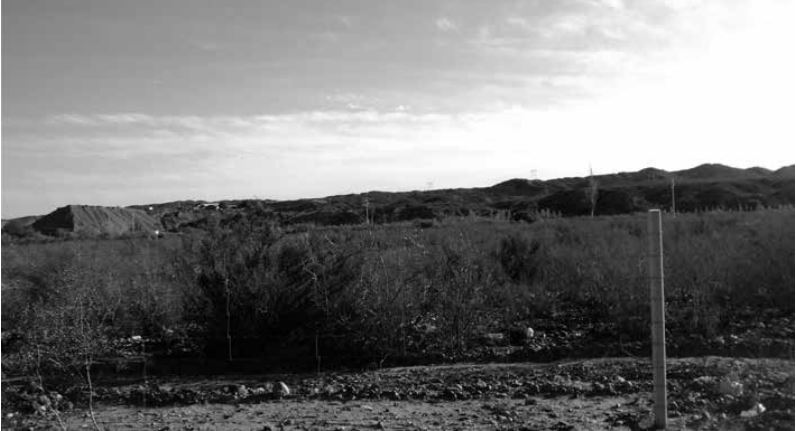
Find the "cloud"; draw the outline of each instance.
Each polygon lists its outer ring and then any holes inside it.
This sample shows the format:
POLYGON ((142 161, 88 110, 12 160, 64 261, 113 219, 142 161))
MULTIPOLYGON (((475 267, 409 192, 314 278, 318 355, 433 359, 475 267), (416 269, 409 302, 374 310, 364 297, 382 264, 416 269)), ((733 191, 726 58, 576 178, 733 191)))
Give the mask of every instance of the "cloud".
POLYGON ((469 43, 487 52, 509 55, 538 50, 555 50, 585 52, 612 50, 642 56, 686 46, 700 36, 700 26, 717 20, 718 11, 725 8, 718 0, 703 2, 691 2, 689 7, 652 2, 625 2, 621 0, 578 0, 567 2, 545 3, 520 3, 516 6, 501 9, 498 17, 481 23, 477 31, 469 33, 469 43))
POLYGON ((622 0, 593 0, 600 6, 605 6, 612 9, 617 10, 625 9, 624 8, 624 1, 622 0))
POLYGON ((449 32, 457 30, 458 26, 450 19, 446 17, 440 17, 435 20, 435 24, 438 30, 445 32, 449 32))
POLYGON ((355 19, 351 16, 345 15, 336 15, 334 18, 337 23, 343 27, 347 29, 349 29, 353 28, 355 19))
MULTIPOLYGON (((523 30, 531 30, 532 26, 528 19, 518 16, 510 16, 506 18, 506 23, 512 26, 519 28, 523 30)), ((484 31, 479 32, 479 36, 483 38, 489 37, 489 33, 488 28, 485 28, 484 31)))
POLYGON ((351 110, 361 110, 377 103, 378 101, 359 93, 343 92, 336 92, 326 96, 325 100, 331 104, 334 108, 344 107, 351 110))

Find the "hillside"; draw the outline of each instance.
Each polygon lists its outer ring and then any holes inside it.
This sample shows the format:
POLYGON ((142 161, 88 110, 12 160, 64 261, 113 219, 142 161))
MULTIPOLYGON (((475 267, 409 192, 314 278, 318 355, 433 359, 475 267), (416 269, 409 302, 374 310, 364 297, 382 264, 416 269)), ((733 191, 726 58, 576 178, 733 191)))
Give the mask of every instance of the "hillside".
MULTIPOLYGON (((180 202, 151 206, 167 230, 176 231, 193 228, 204 228, 212 219, 222 223, 244 217, 264 218, 282 225, 309 223, 320 225, 348 225, 366 223, 366 213, 370 221, 377 224, 455 216, 504 216, 519 221, 533 221, 541 211, 569 216, 588 215, 591 211, 589 177, 570 177, 548 180, 511 179, 489 187, 405 192, 374 192, 287 201, 224 201, 210 204, 198 202, 180 202)), ((673 180, 674 182, 676 210, 686 212, 712 208, 747 209, 769 206, 792 205, 794 201, 794 166, 787 166, 773 172, 762 168, 740 169, 717 164, 705 164, 689 169, 670 172, 652 168, 593 177, 598 189, 595 214, 604 215, 627 213, 654 208, 670 209, 673 180)), ((144 210, 150 206, 135 206, 144 210)))
POLYGON ((676 210, 682 212, 719 208, 732 209, 748 209, 794 204, 794 165, 786 166, 775 171, 757 167, 742 169, 716 164, 704 164, 690 169, 670 172, 650 167, 637 171, 587 177, 571 177, 546 180, 511 179, 489 187, 402 192, 373 192, 286 201, 260 200, 234 200, 211 202, 185 200, 167 203, 136 205, 124 209, 73 205, 61 208, 39 219, 29 217, 11 220, 4 225, 3 232, 19 236, 26 231, 26 225, 44 235, 53 235, 60 230, 87 235, 115 235, 138 231, 153 231, 157 229, 173 232, 204 230, 215 223, 226 224, 242 219, 264 220, 281 225, 309 224, 324 225, 354 225, 369 222, 379 224, 457 216, 507 217, 513 220, 531 222, 543 214, 558 214, 564 216, 578 216, 591 214, 590 183, 595 182, 597 190, 594 211, 596 215, 610 215, 642 211, 652 208, 671 209, 673 186, 676 210))

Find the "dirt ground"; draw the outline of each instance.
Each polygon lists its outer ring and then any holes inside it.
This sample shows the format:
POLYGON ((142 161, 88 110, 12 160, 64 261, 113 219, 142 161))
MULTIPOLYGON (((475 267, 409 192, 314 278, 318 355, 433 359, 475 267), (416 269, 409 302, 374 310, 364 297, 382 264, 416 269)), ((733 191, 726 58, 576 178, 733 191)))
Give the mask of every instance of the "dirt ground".
MULTIPOLYGON (((529 405, 523 400, 460 401, 442 402, 396 401, 365 401, 344 403, 339 401, 303 401, 293 400, 243 405, 210 404, 197 406, 157 408, 143 410, 126 407, 103 407, 97 411, 97 421, 105 429, 226 430, 261 430, 265 429, 304 430, 382 430, 448 430, 525 428, 530 429, 631 429, 620 424, 612 425, 610 419, 625 412, 636 411, 641 407, 625 397, 598 397, 583 399, 564 397, 542 398, 529 405)), ((84 415, 67 417, 67 428, 78 428, 88 423, 84 415)))
MULTIPOLYGON (((159 378, 144 385, 137 383, 104 384, 96 389, 95 417, 100 427, 107 429, 206 430, 467 430, 471 429, 558 430, 648 429, 652 426, 651 369, 648 359, 634 358, 609 359, 605 358, 544 364, 467 364, 397 368, 357 373, 333 373, 314 375, 225 376, 216 378, 159 378), (273 393, 279 382, 285 382, 292 392, 287 397, 273 393)), ((669 429, 794 429, 794 361, 778 359, 742 359, 711 357, 668 360, 669 429)), ((3 410, 3 429, 51 429, 59 427, 51 409, 36 414, 8 412, 3 410)), ((59 409, 61 419, 68 429, 94 428, 86 408, 59 409)))

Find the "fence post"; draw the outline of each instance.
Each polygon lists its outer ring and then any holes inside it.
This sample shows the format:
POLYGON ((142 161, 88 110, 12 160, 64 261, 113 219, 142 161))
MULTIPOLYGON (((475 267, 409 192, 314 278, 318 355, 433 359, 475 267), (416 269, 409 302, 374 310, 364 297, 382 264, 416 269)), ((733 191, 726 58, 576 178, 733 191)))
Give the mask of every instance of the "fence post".
POLYGON ((654 398, 655 429, 666 429, 667 425, 666 365, 665 340, 665 321, 663 267, 663 246, 661 212, 658 208, 648 211, 648 251, 647 258, 648 262, 651 306, 652 358, 654 383, 653 387, 654 398))
POLYGON ((233 359, 232 352, 232 344, 231 327, 230 299, 229 278, 227 275, 224 280, 225 296, 225 307, 226 329, 226 336, 227 346, 228 360, 230 363, 233 359))
POLYGON ((316 372, 319 376, 320 375, 321 369, 321 358, 319 350, 319 335, 317 330, 316 329, 315 338, 315 350, 316 368, 316 372))

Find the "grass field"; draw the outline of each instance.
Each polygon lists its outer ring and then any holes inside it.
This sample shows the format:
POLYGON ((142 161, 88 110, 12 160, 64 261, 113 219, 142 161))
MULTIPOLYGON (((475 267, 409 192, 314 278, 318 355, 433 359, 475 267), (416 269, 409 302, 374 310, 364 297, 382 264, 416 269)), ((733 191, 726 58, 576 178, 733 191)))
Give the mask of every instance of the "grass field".
MULTIPOLYGON (((264 364, 315 368, 319 351, 328 367, 362 366, 369 362, 406 363, 486 357, 495 353, 484 345, 520 345, 511 352, 518 359, 550 359, 563 356, 640 354, 647 349, 649 314, 646 256, 645 214, 608 217, 547 219, 531 224, 473 218, 448 219, 424 228, 411 224, 346 227, 291 227, 290 231, 249 222, 214 229, 206 236, 141 239, 72 241, 3 246, 3 371, 13 374, 39 370, 79 372, 87 356, 98 358, 139 354, 140 347, 156 357, 272 358, 264 364), (532 327, 539 336, 524 343, 510 343, 513 329, 532 327), (132 336, 144 337, 144 347, 128 342, 132 336), (505 334, 485 344, 484 334, 505 334)), ((709 212, 664 216, 664 237, 668 341, 672 354, 731 352, 752 356, 792 356, 794 250, 793 209, 771 209, 749 212, 709 212)))

